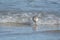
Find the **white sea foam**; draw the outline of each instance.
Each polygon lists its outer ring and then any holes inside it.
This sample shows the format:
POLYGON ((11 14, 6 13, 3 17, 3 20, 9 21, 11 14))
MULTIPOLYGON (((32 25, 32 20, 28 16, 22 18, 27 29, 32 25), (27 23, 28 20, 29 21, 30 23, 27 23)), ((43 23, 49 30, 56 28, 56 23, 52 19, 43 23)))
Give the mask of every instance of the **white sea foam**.
POLYGON ((24 23, 28 22, 32 23, 33 22, 32 18, 34 15, 38 16, 39 19, 37 23, 40 24, 60 24, 60 18, 57 16, 53 14, 46 14, 42 13, 44 14, 40 13, 34 13, 36 14, 32 13, 25 13, 21 12, 23 13, 10 14, 9 13, 6 15, 4 15, 0 16, 0 23, 12 22, 19 23, 24 23))

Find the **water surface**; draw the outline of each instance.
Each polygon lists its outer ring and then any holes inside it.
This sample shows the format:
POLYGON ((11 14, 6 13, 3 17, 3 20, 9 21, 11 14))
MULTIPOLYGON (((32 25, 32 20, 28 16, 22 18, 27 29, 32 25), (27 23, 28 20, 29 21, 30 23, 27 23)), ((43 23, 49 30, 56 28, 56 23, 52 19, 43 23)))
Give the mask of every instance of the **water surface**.
POLYGON ((1 25, 0 28, 0 40, 60 40, 60 28, 59 30, 60 27, 58 26, 50 26, 46 25, 48 26, 42 25, 37 27, 39 27, 38 31, 34 31, 32 27, 34 26, 26 26, 28 25, 22 26, 12 26, 8 25, 10 26, 4 25, 5 26, 1 25))

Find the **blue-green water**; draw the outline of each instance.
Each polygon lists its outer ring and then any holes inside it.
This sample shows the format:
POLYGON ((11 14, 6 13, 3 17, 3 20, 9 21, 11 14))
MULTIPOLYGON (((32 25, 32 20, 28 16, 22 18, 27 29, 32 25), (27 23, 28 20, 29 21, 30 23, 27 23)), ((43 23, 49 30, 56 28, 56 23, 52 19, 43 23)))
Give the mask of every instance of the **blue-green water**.
POLYGON ((43 25, 37 27, 39 27, 38 31, 34 31, 33 28, 33 26, 26 26, 28 25, 22 26, 8 26, 4 25, 6 26, 0 26, 0 40, 60 40, 60 30, 59 32, 60 28, 59 30, 60 26, 55 26, 57 25, 53 26, 49 26, 43 25), (55 30, 55 31, 54 32, 54 30, 55 30))
POLYGON ((12 10, 25 11, 55 11, 59 12, 60 8, 60 0, 0 0, 0 10, 8 10, 12 11, 12 10))
POLYGON ((60 40, 60 0, 0 0, 0 40, 60 40), (34 31, 33 28, 34 22, 32 20, 33 15, 34 16, 37 15, 39 20, 38 20, 37 24, 39 25, 38 28, 38 31, 34 31), (26 26, 25 24, 22 26, 23 22, 24 23, 28 24, 30 24, 26 26), (49 24, 47 26, 45 24, 49 24), (43 24, 44 25, 41 25, 39 24, 43 24), (21 22, 22 24, 20 24, 21 22), (56 24, 58 25, 55 25, 56 24))
MULTIPOLYGON (((0 0, 0 22, 18 22, 23 23, 21 22, 25 22, 29 21, 27 22, 31 21, 29 22, 33 21, 30 19, 35 15, 37 15, 39 18, 40 19, 43 21, 41 22, 45 22, 49 23, 47 21, 51 20, 55 20, 56 22, 56 20, 60 21, 60 10, 59 12, 60 8, 60 1, 58 0, 0 0)), ((40 24, 40 20, 39 21, 40 24)), ((59 23, 60 23, 60 22, 59 21, 59 23)), ((51 24, 51 23, 50 22, 50 24, 51 24)))

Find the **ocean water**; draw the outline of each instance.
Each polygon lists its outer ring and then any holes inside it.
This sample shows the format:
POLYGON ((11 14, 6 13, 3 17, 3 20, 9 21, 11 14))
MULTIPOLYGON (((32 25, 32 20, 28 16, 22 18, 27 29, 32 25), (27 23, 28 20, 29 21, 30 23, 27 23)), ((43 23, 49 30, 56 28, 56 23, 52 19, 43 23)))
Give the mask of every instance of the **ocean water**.
POLYGON ((0 40, 60 40, 60 0, 0 0, 0 40), (34 23, 32 19, 33 16, 37 16, 39 20, 37 22, 38 27, 37 25, 38 28, 36 32, 33 28, 34 24, 34 23))
POLYGON ((25 11, 58 11, 59 13, 60 7, 60 0, 0 0, 0 10, 8 10, 12 11, 12 10, 25 11))
POLYGON ((33 30, 33 26, 23 25, 25 26, 21 25, 23 26, 12 26, 8 25, 10 26, 5 25, 1 25, 0 28, 0 40, 60 40, 60 28, 59 30, 60 26, 55 25, 57 26, 53 26, 43 25, 37 27, 39 27, 38 31, 33 30))
POLYGON ((48 22, 49 22, 50 25, 52 21, 50 23, 49 21, 52 20, 54 21, 53 24, 55 23, 56 25, 57 21, 59 22, 58 25, 60 22, 60 10, 59 12, 60 8, 60 1, 58 0, 0 0, 0 22, 4 22, 2 23, 9 22, 17 22, 21 23, 24 22, 22 23, 28 22, 26 23, 32 23, 33 22, 32 19, 33 16, 37 15, 39 19, 38 24, 42 24, 40 23, 44 24, 42 23, 48 24, 48 22), (29 22, 29 21, 30 21, 31 22, 29 22))

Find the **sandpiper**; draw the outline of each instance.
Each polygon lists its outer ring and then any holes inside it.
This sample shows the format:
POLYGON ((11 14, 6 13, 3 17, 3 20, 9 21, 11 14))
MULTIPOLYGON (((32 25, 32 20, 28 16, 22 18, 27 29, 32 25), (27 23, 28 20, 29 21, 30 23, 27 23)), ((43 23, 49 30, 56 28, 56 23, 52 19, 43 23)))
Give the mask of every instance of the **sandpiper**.
POLYGON ((37 24, 38 18, 37 16, 33 16, 33 18, 32 19, 35 24, 34 23, 33 29, 35 30, 39 29, 38 28, 37 24))
POLYGON ((33 19, 32 19, 34 22, 36 24, 38 20, 38 17, 37 16, 33 16, 33 19))

